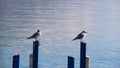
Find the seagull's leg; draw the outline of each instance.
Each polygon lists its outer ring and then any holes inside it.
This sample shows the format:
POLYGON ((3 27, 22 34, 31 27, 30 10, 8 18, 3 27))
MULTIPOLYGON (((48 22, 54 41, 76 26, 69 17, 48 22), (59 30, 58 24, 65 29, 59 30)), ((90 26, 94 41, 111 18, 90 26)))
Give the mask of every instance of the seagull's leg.
POLYGON ((37 41, 37 38, 35 38, 35 41, 37 41))
POLYGON ((80 43, 81 42, 84 40, 80 39, 80 43))

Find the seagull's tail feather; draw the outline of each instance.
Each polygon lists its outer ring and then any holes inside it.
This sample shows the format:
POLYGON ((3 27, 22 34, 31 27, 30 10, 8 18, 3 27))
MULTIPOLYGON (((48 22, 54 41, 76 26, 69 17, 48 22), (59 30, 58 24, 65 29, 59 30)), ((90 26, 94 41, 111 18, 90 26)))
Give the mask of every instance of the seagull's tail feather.
POLYGON ((75 37, 72 41, 76 40, 76 39, 75 37))
POLYGON ((71 40, 71 41, 75 41, 73 40, 75 39, 71 40))
POLYGON ((33 37, 29 37, 26 39, 31 39, 33 37))

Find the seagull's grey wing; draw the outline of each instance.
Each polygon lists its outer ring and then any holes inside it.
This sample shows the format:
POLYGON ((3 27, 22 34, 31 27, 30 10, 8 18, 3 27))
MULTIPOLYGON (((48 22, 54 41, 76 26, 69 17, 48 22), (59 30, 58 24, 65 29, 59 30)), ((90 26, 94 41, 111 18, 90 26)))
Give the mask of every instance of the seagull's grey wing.
POLYGON ((37 32, 32 35, 33 36, 28 37, 28 39, 34 38, 38 36, 38 32, 37 32))
POLYGON ((84 35, 83 35, 81 32, 78 36, 73 39, 74 40, 78 39, 82 39, 84 35))
POLYGON ((84 35, 82 33, 78 35, 78 39, 82 39, 84 35))

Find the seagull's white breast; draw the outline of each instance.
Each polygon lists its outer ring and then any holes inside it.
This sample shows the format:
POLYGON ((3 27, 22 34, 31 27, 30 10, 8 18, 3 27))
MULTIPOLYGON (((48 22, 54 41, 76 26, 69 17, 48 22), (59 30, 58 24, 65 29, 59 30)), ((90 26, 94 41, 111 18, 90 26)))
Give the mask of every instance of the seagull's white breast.
POLYGON ((83 33, 83 37, 86 37, 87 34, 85 33, 83 33))
POLYGON ((40 33, 39 31, 39 35, 42 35, 41 31, 40 33))

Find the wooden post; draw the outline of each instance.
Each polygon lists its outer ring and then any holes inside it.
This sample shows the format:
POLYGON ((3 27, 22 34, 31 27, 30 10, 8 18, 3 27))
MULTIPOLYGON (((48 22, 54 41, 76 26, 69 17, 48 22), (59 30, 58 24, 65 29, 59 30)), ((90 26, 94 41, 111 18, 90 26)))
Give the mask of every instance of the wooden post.
POLYGON ((19 68, 19 57, 21 56, 17 55, 14 55, 13 58, 13 66, 11 67, 15 68, 19 68))
POLYGON ((30 54, 29 57, 29 68, 33 68, 33 54, 30 54))
POLYGON ((81 41, 80 52, 80 68, 86 68, 86 43, 82 42, 81 41))
POLYGON ((74 57, 68 56, 68 68, 74 68, 74 57))
POLYGON ((88 56, 86 56, 86 68, 89 68, 90 66, 90 57, 88 56))
POLYGON ((33 44, 33 68, 38 68, 38 53, 39 47, 38 49, 39 45, 39 41, 34 41, 33 44))

